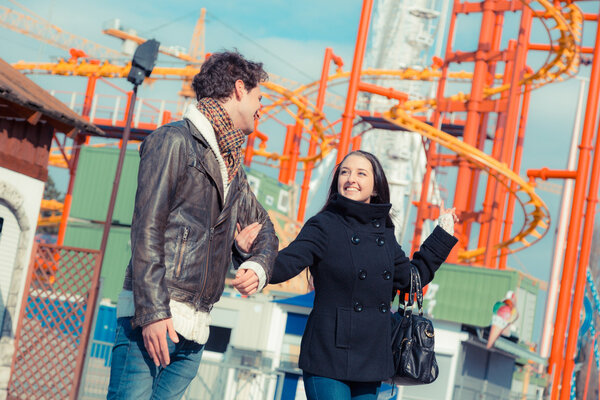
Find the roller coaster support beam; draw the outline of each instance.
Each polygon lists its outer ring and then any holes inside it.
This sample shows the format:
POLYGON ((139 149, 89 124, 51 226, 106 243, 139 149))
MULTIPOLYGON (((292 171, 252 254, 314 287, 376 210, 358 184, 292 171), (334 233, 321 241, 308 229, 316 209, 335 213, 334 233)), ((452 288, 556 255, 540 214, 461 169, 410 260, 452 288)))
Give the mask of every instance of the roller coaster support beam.
MULTIPOLYGON (((589 176, 591 152, 591 145, 597 118, 598 104, 600 89, 600 24, 597 24, 594 53, 591 70, 588 96, 579 155, 570 222, 562 276, 550 357, 548 361, 548 372, 553 376, 551 394, 551 400, 558 400, 559 388, 558 382, 570 382, 571 376, 565 376, 563 381, 564 353, 564 342, 567 329, 567 319, 570 312, 579 318, 579 309, 572 308, 571 295, 579 250, 579 243, 585 196, 585 191, 589 176)), ((588 260, 583 258, 585 250, 582 246, 579 266, 582 271, 587 265, 588 260)), ((596 147, 595 159, 600 149, 596 147)), ((572 335, 577 336, 576 330, 572 335)), ((577 278, 582 278, 581 273, 577 278)), ((569 358, 573 355, 567 354, 569 358)))
MULTIPOLYGON (((515 152, 513 167, 513 172, 519 175, 521 165, 523 150, 523 145, 528 114, 531 86, 527 85, 524 92, 523 97, 515 152)), ((503 236, 503 241, 509 240, 511 233, 516 198, 513 196, 509 196, 508 200, 505 225, 503 236)), ((499 265, 499 269, 506 269, 508 249, 504 248, 501 251, 501 255, 499 265)), ((513 190, 510 191, 512 192, 517 189, 514 182, 511 185, 513 190)))
POLYGON ((280 161, 280 170, 278 179, 280 183, 288 184, 289 180, 289 176, 290 162, 289 158, 291 153, 291 149, 293 144, 293 125, 286 125, 286 133, 282 155, 283 156, 280 161))
POLYGON ((364 82, 358 82, 358 89, 361 91, 377 94, 388 98, 389 99, 397 99, 402 103, 408 99, 408 95, 395 89, 391 88, 384 88, 377 85, 364 82))
MULTIPOLYGON (((598 202, 598 192, 600 180, 600 128, 596 133, 596 140, 593 159, 591 177, 588 191, 586 208, 584 220, 583 235, 580 249, 579 262, 577 265, 577 277, 575 283, 575 291, 573 297, 572 307, 565 355, 565 361, 564 370, 561 387, 560 399, 567 400, 570 398, 570 386, 572 382, 572 376, 575 365, 574 358, 576 353, 578 334, 580 325, 581 309, 585 292, 587 269, 590 257, 596 210, 596 206, 598 202)), ((600 59, 600 50, 594 56, 594 63, 599 64, 597 59, 600 59)), ((596 113, 594 113, 594 126, 596 126, 596 113)), ((597 35, 596 47, 600 45, 597 35)), ((596 34, 600 36, 600 28, 596 34)))
POLYGON ((543 180, 552 179, 575 179, 577 176, 577 171, 565 170, 555 170, 549 169, 544 167, 540 169, 531 169, 527 170, 527 175, 530 179, 530 182, 533 182, 535 178, 539 178, 543 180))
MULTIPOLYGON (((57 241, 57 245, 62 246, 64 242, 64 239, 72 202, 72 195, 78 164, 81 146, 89 143, 89 136, 84 137, 79 135, 74 138, 73 149, 71 155, 70 160, 65 160, 69 168, 69 182, 66 195, 65 196, 63 210, 59 227, 57 241)), ((88 80, 82 113, 82 117, 89 117, 95 91, 96 84, 98 77, 94 75, 90 75, 88 80)))
POLYGON ((84 102, 82 113, 82 116, 89 117, 91 110, 96 84, 98 77, 94 75, 88 76, 88 83, 86 88, 86 92, 84 102))
MULTIPOLYGON (((563 265, 563 260, 567 237, 568 221, 570 215, 572 202, 574 184, 574 180, 566 180, 564 184, 561 197, 560 212, 557 221, 557 229, 552 258, 552 263, 550 272, 542 333, 539 349, 541 357, 548 358, 550 351, 552 336, 554 330, 556 305, 560 288, 560 282, 563 265)), ((586 92, 586 81, 580 78, 579 93, 577 104, 575 120, 573 126, 567 166, 568 170, 576 171, 578 145, 579 144, 584 104, 586 92)))
MULTIPOLYGON (((560 48, 560 47, 556 45, 552 46, 547 44, 533 44, 533 43, 528 45, 529 50, 532 50, 548 52, 552 51, 553 52, 557 52, 560 48)), ((581 46, 580 49, 580 53, 583 54, 593 54, 594 52, 594 48, 581 46)))
MULTIPOLYGON (((493 254, 492 241, 491 243, 492 236, 491 232, 494 213, 497 207, 497 196, 498 186, 496 180, 488 179, 487 181, 483 206, 482 218, 479 235, 478 244, 478 248, 486 247, 483 260, 479 260, 484 266, 491 267, 491 258, 493 254)), ((502 108, 498 114, 491 155, 495 159, 500 160, 502 155, 502 144, 504 140, 506 121, 506 108, 502 108)), ((515 65, 514 60, 508 60, 505 65, 505 72, 503 76, 502 84, 506 85, 510 84, 510 78, 515 65)), ((515 41, 510 40, 508 44, 508 50, 514 52, 516 45, 515 41)), ((501 94, 501 101, 506 102, 508 98, 508 94, 506 91, 501 94)), ((483 119, 490 114, 485 113, 483 119)))
MULTIPOLYGON (((519 82, 523 79, 526 67, 527 51, 527 46, 530 36, 532 21, 532 10, 528 7, 524 7, 521 16, 519 34, 516 45, 515 58, 513 65, 508 100, 501 155, 500 161, 509 166, 514 156, 515 141, 518 121, 521 89, 519 82)), ((491 226, 491 242, 488 250, 492 248, 491 243, 499 243, 503 226, 505 226, 504 220, 507 191, 505 186, 496 181, 497 186, 495 202, 497 205, 491 226)), ((486 251, 486 255, 493 255, 494 257, 484 261, 485 266, 495 265, 497 259, 497 250, 493 251, 486 251)))
POLYGON ((338 148, 336 164, 340 163, 343 158, 347 153, 349 145, 354 116, 361 71, 366 47, 368 32, 373 4, 373 0, 363 0, 363 4, 357 37, 351 73, 349 82, 345 108, 342 118, 342 126, 338 148))
POLYGON ((288 178, 286 184, 292 184, 295 182, 296 176, 298 159, 300 151, 300 147, 302 136, 304 114, 300 108, 298 112, 298 117, 295 125, 293 129, 292 143, 290 155, 289 168, 289 173, 288 178))
MULTIPOLYGON (((463 136, 463 141, 468 144, 474 147, 477 145, 477 134, 479 130, 481 118, 481 112, 480 105, 484 96, 483 90, 487 80, 487 74, 488 58, 490 54, 490 49, 492 45, 496 1, 484 1, 482 4, 483 8, 481 26, 477 51, 475 53, 475 63, 470 98, 467 104, 467 116, 463 136)), ((456 187, 466 187, 470 184, 472 175, 472 167, 465 159, 459 163, 456 185, 456 187)), ((469 198, 468 191, 459 191, 455 192, 454 205, 459 213, 467 211, 469 198)), ((467 248, 469 239, 466 235, 465 223, 463 220, 456 228, 456 235, 459 239, 459 248, 463 249, 467 248)))
MULTIPOLYGON (((423 225, 428 207, 428 197, 429 187, 433 170, 432 160, 435 159, 436 149, 436 143, 430 140, 428 148, 426 150, 426 167, 421 188, 420 200, 416 215, 415 226, 410 254, 414 254, 420 248, 423 225)), ((454 0, 452 12, 448 30, 447 41, 444 60, 447 60, 452 52, 452 47, 456 22, 456 17, 457 9, 460 5, 459 0, 454 0)), ((437 101, 443 100, 448 73, 448 61, 444 61, 440 79, 437 89, 436 96, 437 101)), ((443 120, 440 108, 436 108, 433 113, 432 122, 433 127, 440 129, 443 120)), ((458 262, 458 246, 455 246, 448 258, 448 262, 458 262)))
MULTIPOLYGON (((472 173, 471 182, 468 189, 469 193, 467 209, 472 210, 476 209, 477 197, 481 173, 481 170, 477 169, 472 173)), ((504 22, 504 13, 496 13, 495 20, 491 51, 498 52, 500 48, 503 24, 504 22)), ((477 143, 477 148, 483 152, 487 136, 487 130, 490 113, 486 113, 482 116, 479 128, 477 143)), ((488 66, 488 79, 493 79, 496 73, 497 61, 491 61, 488 66)), ((465 218, 465 233, 466 237, 471 237, 471 229, 475 220, 469 218, 465 218)))
MULTIPOLYGON (((317 98, 316 103, 316 111, 322 113, 325 100, 325 96, 326 92, 329 75, 330 64, 333 60, 340 70, 343 64, 342 59, 334 54, 332 48, 326 48, 317 98)), ((305 167, 297 217, 297 221, 303 222, 305 214, 311 176, 314 165, 314 161, 311 161, 306 163, 305 167)), ((308 152, 308 157, 311 158, 316 154, 317 142, 314 136, 316 132, 313 125, 313 135, 311 135, 308 152)))
POLYGON ((246 148, 244 152, 244 165, 248 167, 250 167, 254 153, 254 144, 257 134, 258 120, 257 118, 254 122, 254 130, 248 137, 246 145, 246 148))

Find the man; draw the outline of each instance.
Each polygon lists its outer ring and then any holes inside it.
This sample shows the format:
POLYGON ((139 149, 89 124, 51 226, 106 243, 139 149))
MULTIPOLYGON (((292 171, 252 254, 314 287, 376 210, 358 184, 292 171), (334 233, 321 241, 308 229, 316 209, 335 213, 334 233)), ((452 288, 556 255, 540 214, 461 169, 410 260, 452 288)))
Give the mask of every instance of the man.
POLYGON ((214 53, 205 62, 192 82, 199 104, 187 106, 182 120, 162 126, 147 137, 141 145, 138 182, 131 234, 132 256, 126 271, 124 286, 117 305, 118 326, 113 353, 108 399, 179 399, 197 372, 204 344, 208 340, 211 308, 222 294, 226 274, 231 263, 236 229, 244 228, 242 236, 252 245, 252 255, 241 264, 233 284, 240 293, 249 295, 261 289, 269 279, 278 244, 271 222, 251 191, 241 164, 242 158, 241 147, 259 115, 261 95, 259 84, 268 78, 261 64, 249 61, 237 52, 214 53))

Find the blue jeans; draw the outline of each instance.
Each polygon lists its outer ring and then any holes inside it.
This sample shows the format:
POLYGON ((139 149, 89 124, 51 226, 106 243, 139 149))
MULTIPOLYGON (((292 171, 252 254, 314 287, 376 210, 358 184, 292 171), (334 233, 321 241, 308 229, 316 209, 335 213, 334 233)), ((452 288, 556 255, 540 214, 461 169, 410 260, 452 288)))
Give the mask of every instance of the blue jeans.
POLYGON ((342 381, 315 375, 303 371, 303 378, 307 400, 376 400, 380 389, 381 382, 362 382, 342 381))
POLYGON ((172 342, 167 334, 167 339, 170 356, 170 364, 164 368, 155 366, 144 345, 141 328, 132 329, 130 324, 131 318, 118 318, 115 344, 112 351, 112 359, 109 385, 107 399, 150 399, 155 400, 180 399, 188 386, 197 373, 204 346, 183 338, 180 334, 178 343, 172 342))

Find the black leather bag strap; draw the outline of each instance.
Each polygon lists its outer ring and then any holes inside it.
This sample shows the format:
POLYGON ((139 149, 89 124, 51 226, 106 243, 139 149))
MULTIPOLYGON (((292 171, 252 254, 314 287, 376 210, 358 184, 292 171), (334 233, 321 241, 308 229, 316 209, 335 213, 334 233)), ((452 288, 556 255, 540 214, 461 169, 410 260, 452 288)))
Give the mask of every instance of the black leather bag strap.
POLYGON ((424 315, 423 314, 423 293, 420 274, 415 266, 411 265, 411 281, 413 280, 415 281, 414 288, 417 299, 417 304, 420 316, 424 315))
POLYGON ((404 291, 401 293, 402 299, 404 303, 404 313, 402 313, 406 316, 409 309, 412 313, 412 309, 414 302, 415 286, 416 282, 414 278, 412 270, 413 266, 411 264, 411 271, 409 291, 408 292, 404 291), (406 299, 408 293, 408 302, 406 299))

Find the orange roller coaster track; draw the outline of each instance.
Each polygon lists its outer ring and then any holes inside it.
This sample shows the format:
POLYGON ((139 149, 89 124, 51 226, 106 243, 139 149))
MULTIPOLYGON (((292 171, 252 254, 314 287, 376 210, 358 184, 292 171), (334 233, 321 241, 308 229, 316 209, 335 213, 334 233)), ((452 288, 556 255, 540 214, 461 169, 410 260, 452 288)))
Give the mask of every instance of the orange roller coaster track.
MULTIPOLYGON (((472 146, 411 116, 437 107, 439 101, 434 99, 404 101, 385 114, 385 118, 395 125, 420 134, 452 151, 496 179, 515 197, 523 210, 525 218, 522 228, 510 238, 494 245, 497 250, 506 249, 511 253, 521 250, 540 240, 548 231, 550 220, 548 208, 535 192, 534 188, 506 165, 472 146)), ((267 116, 285 109, 317 145, 318 150, 314 154, 297 157, 296 161, 304 164, 317 162, 338 146, 340 134, 335 132, 334 125, 316 105, 307 99, 316 91, 321 81, 315 81, 292 90, 273 82, 262 83, 272 103, 264 106, 262 111, 267 116), (296 106, 297 114, 291 111, 290 106, 296 106)), ((545 13, 542 19, 548 31, 559 31, 560 37, 556 40, 550 39, 553 51, 544 64, 535 72, 529 73, 518 82, 517 87, 528 86, 533 89, 574 74, 577 70, 579 59, 578 49, 583 18, 581 11, 573 4, 569 5, 565 12, 556 8, 549 1, 541 0, 536 3, 544 7, 545 13), (550 27, 548 21, 553 21, 554 25, 550 27)), ((51 74, 84 76, 125 77, 131 65, 119 66, 106 62, 90 62, 83 60, 74 63, 62 60, 57 63, 30 63, 20 62, 13 65, 24 72, 43 71, 51 74)), ((387 70, 367 69, 360 72, 361 79, 383 79, 431 81, 440 79, 442 73, 438 67, 419 70, 418 69, 387 70)), ((154 68, 152 79, 173 79, 190 78, 197 72, 197 68, 189 67, 181 68, 154 68)), ((290 160, 290 155, 266 150, 266 136, 259 134, 260 146, 252 149, 252 156, 258 156, 282 163, 290 160)), ((483 246, 472 250, 463 249, 458 255, 458 259, 464 262, 470 262, 482 256, 487 247, 483 246)), ((484 98, 490 98, 509 91, 511 86, 508 82, 497 86, 483 88, 484 98)), ((337 72, 327 77, 328 86, 345 83, 351 73, 338 68, 337 72)), ((447 79, 470 80, 474 77, 470 71, 448 72, 447 79)), ((469 94, 459 93, 441 100, 445 102, 469 102, 469 94)), ((55 154, 54 161, 60 166, 60 154, 55 154)), ((493 76, 497 82, 502 79, 503 74, 493 76)), ((530 2, 523 2, 527 7, 531 8, 530 2)))

